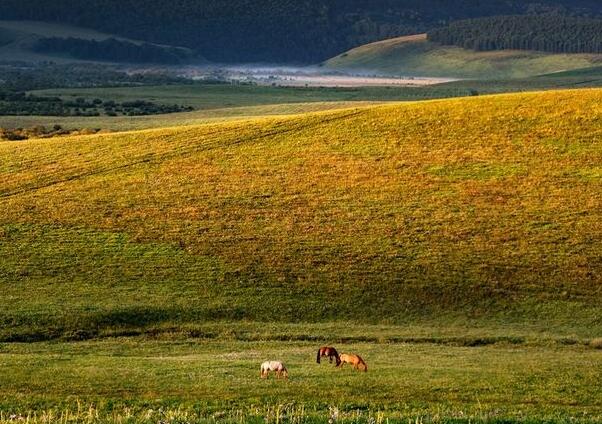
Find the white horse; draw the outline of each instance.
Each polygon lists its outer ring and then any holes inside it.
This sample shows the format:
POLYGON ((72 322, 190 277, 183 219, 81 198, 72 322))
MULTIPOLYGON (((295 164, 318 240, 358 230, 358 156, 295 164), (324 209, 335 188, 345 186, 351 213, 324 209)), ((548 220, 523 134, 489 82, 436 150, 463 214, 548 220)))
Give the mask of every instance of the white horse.
POLYGON ((276 378, 282 377, 286 379, 288 376, 288 372, 286 367, 282 363, 278 361, 266 361, 261 364, 261 378, 267 378, 270 371, 274 371, 276 374, 276 378))

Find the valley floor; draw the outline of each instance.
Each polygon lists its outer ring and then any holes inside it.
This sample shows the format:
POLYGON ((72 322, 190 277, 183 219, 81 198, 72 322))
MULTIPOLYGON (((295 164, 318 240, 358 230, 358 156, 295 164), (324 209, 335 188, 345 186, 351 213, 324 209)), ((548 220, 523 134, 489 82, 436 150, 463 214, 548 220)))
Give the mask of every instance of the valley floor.
POLYGON ((107 340, 72 343, 0 344, 0 422, 13 422, 25 416, 29 422, 138 422, 142 423, 173 422, 418 422, 422 423, 507 422, 551 423, 600 422, 602 418, 602 367, 602 351, 588 346, 551 344, 515 345, 503 342, 483 347, 425 343, 348 343, 336 345, 341 351, 359 353, 368 363, 368 372, 354 371, 348 366, 339 370, 325 360, 318 366, 314 358, 320 342, 257 341, 117 338, 107 340), (259 364, 268 359, 282 360, 289 369, 289 380, 260 379, 259 364))

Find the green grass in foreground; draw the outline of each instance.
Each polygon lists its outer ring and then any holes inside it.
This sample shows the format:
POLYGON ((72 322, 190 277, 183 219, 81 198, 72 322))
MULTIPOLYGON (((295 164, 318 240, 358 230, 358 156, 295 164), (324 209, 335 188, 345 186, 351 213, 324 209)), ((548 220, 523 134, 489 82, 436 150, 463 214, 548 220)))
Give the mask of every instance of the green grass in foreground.
POLYGON ((424 423, 479 422, 599 422, 602 418, 602 389, 600 385, 602 351, 579 346, 515 346, 506 344, 478 347, 447 346, 428 344, 402 344, 357 343, 338 345, 343 352, 360 352, 370 367, 367 373, 315 363, 316 342, 259 342, 171 340, 115 339, 99 342, 16 344, 0 344, 0 423, 12 414, 36 417, 32 422, 42 422, 50 416, 63 422, 325 422, 335 414, 338 422, 420 422, 424 423), (264 359, 283 359, 290 371, 289 381, 259 379, 259 365, 264 359))

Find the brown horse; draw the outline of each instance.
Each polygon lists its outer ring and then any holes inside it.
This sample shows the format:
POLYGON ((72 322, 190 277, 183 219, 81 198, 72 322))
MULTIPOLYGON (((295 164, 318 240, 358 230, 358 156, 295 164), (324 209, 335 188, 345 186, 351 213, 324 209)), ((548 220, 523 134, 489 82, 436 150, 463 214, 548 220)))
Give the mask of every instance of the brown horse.
POLYGON ((338 353, 334 347, 326 346, 324 346, 319 349, 317 353, 316 361, 319 365, 321 358, 327 356, 329 359, 329 361, 331 364, 334 357, 336 365, 337 366, 341 365, 340 364, 339 354, 338 353))
POLYGON ((353 368, 359 370, 359 367, 362 366, 364 372, 367 372, 367 364, 359 355, 342 353, 339 355, 340 363, 338 366, 342 367, 346 363, 353 365, 353 368))

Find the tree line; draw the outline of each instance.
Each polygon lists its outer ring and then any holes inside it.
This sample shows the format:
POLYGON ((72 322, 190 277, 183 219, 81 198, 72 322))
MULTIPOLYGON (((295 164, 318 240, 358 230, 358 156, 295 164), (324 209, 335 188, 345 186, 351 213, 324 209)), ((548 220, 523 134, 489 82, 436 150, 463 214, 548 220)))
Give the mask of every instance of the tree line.
POLYGON ((21 0, 1 0, 0 15, 4 19, 23 19, 49 21, 76 25, 153 43, 187 47, 196 50, 200 55, 213 62, 278 62, 317 63, 360 44, 396 36, 424 32, 454 20, 506 14, 546 13, 602 15, 602 3, 598 0, 431 0, 302 0, 174 0, 167 2, 160 0, 21 0))
POLYGON ((191 106, 187 106, 175 104, 162 104, 141 100, 118 102, 111 100, 77 98, 72 100, 67 100, 54 96, 41 96, 19 92, 0 91, 0 115, 13 116, 25 116, 29 115, 44 116, 124 116, 122 115, 133 116, 186 112, 194 110, 191 106))
POLYGON ((137 44, 127 41, 110 38, 102 41, 82 39, 72 37, 66 38, 51 37, 38 39, 33 46, 34 51, 42 53, 53 53, 66 54, 76 59, 134 63, 179 64, 190 60, 194 57, 189 50, 181 48, 154 45, 147 43, 137 44))
POLYGON ((138 73, 128 73, 114 65, 102 64, 58 64, 50 62, 33 64, 18 61, 0 63, 0 90, 16 92, 42 89, 57 88, 104 87, 152 85, 193 84, 189 78, 177 77, 162 71, 138 73))
POLYGON ((459 21, 453 22, 445 27, 432 30, 428 32, 428 40, 446 45, 453 45, 478 51, 487 51, 509 49, 542 51, 556 53, 602 53, 602 19, 568 17, 555 14, 538 16, 500 16, 459 21))

